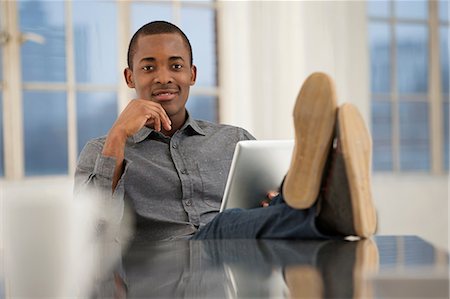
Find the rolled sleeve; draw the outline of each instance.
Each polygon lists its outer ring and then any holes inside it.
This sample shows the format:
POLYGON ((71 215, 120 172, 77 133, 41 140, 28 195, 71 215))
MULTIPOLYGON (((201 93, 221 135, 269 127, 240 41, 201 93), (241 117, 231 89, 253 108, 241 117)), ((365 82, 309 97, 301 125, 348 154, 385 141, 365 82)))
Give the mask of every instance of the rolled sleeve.
POLYGON ((112 218, 115 222, 122 220, 124 209, 124 186, 123 182, 126 172, 131 161, 124 159, 124 171, 113 193, 112 190, 112 183, 116 162, 116 158, 112 157, 108 157, 101 154, 103 146, 103 140, 99 139, 94 139, 86 144, 80 155, 77 165, 75 176, 74 193, 76 198, 87 197, 93 197, 100 200, 101 204, 107 204, 108 209, 111 213, 112 218))
POLYGON ((112 180, 114 172, 116 162, 116 158, 112 157, 107 157, 100 154, 98 154, 95 163, 94 167, 93 172, 94 175, 102 177, 106 179, 112 180))

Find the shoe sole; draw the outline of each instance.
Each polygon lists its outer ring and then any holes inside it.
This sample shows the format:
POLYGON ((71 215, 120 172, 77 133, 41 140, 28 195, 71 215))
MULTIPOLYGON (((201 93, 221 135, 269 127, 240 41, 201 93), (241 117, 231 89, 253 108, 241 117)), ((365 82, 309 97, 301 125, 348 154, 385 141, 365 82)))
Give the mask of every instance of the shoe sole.
POLYGON ((298 209, 305 209, 311 207, 317 199, 320 189, 321 181, 324 168, 332 141, 336 116, 337 104, 335 90, 333 82, 330 77, 323 73, 312 73, 305 81, 300 91, 295 104, 293 113, 295 133, 295 144, 289 169, 283 185, 283 196, 287 204, 292 207, 298 209))
POLYGON ((377 224, 376 211, 372 200, 371 179, 372 145, 371 137, 359 112, 356 107, 350 104, 343 104, 338 111, 338 128, 339 132, 343 158, 349 187, 351 204, 352 208, 353 224, 354 230, 357 236, 364 237, 368 237, 375 233, 377 224))

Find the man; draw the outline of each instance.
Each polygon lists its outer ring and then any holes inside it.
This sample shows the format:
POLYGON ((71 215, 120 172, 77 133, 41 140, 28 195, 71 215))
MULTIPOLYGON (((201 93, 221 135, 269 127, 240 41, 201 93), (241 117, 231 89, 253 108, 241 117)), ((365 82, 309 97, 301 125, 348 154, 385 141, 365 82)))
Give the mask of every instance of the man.
POLYGON ((341 107, 338 114, 332 81, 324 74, 314 74, 307 79, 298 97, 294 110, 294 121, 296 137, 293 159, 280 194, 267 207, 247 210, 233 209, 218 213, 235 145, 240 140, 254 139, 247 131, 232 126, 220 125, 192 119, 185 108, 191 86, 195 83, 197 71, 193 62, 191 45, 185 34, 176 26, 167 22, 158 21, 143 25, 131 39, 128 54, 128 68, 123 72, 127 85, 136 90, 137 98, 131 101, 119 116, 106 137, 91 140, 85 147, 80 156, 75 176, 75 193, 92 188, 115 208, 120 218, 124 203, 130 204, 135 212, 137 237, 147 239, 212 238, 327 238, 337 236, 356 235, 368 238, 376 228, 376 218, 370 192, 370 137, 356 109, 349 105, 341 107), (330 146, 336 134, 335 149, 330 152, 330 146))

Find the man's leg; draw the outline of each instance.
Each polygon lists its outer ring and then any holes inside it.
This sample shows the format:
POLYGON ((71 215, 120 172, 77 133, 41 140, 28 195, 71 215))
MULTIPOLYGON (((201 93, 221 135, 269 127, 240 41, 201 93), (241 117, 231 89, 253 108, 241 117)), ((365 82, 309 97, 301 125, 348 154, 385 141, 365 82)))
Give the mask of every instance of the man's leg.
POLYGON ((294 160, 299 160, 291 164, 282 188, 282 198, 277 199, 279 203, 268 207, 250 210, 230 210, 220 214, 196 235, 196 239, 211 238, 261 238, 314 239, 355 235, 361 237, 370 237, 376 230, 376 214, 371 195, 371 138, 362 118, 356 108, 350 104, 344 105, 339 109, 335 132, 314 134, 304 134, 310 122, 314 128, 319 123, 328 123, 329 114, 322 112, 332 110, 335 105, 334 93, 330 79, 325 74, 312 74, 305 82, 299 95, 294 110, 296 148, 308 147, 310 143, 315 144, 319 152, 321 146, 327 146, 336 134, 333 151, 328 148, 326 156, 310 156, 309 159, 329 159, 328 163, 322 161, 317 165, 308 164, 307 168, 301 163, 309 153, 294 150, 294 160), (309 185, 304 185, 303 178, 311 184, 311 178, 307 178, 308 167, 313 181, 319 181, 319 190, 315 191, 316 187, 306 195, 296 195, 297 185, 307 189, 309 185), (321 189, 320 184, 322 184, 322 190, 318 200, 307 197, 321 189), (324 93, 316 94, 302 92, 315 88, 320 90, 324 93), (322 110, 314 103, 318 97, 322 104, 322 110), (311 206, 311 208, 299 209, 298 206, 311 206), (298 106, 304 113, 296 113, 298 106), (298 159, 295 155, 305 155, 298 159), (323 173, 326 166, 327 172, 323 173), (290 174, 291 180, 287 181, 290 174), (300 172, 300 176, 294 175, 300 172))
POLYGON ((338 110, 335 125, 333 119, 334 134, 328 134, 329 123, 326 118, 315 111, 317 104, 312 102, 307 93, 313 93, 310 89, 314 88, 322 91, 314 95, 325 111, 331 110, 335 101, 335 95, 331 79, 325 75, 320 73, 309 76, 314 79, 313 84, 307 84, 309 79, 302 88, 294 110, 294 120, 296 135, 296 146, 312 146, 311 150, 294 151, 291 165, 283 187, 284 195, 287 204, 294 208, 301 208, 315 202, 315 198, 309 197, 313 194, 319 193, 316 182, 321 182, 318 207, 318 216, 315 220, 320 231, 328 235, 337 236, 346 236, 353 235, 361 237, 368 237, 375 233, 377 225, 377 218, 371 192, 371 170, 372 148, 371 136, 357 108, 351 104, 343 104, 338 110), (321 151, 321 146, 325 146, 328 136, 335 136, 332 150, 323 155, 321 151), (316 164, 311 162, 306 163, 305 159, 317 159, 316 164), (305 121, 318 123, 310 126, 305 121), (301 114, 298 110, 305 114, 310 114, 309 118, 301 114), (312 153, 314 149, 318 150, 316 155, 312 153), (314 137, 312 128, 317 131, 314 137), (328 158, 326 167, 324 160, 328 158), (319 129, 317 124, 322 124, 319 129))
POLYGON ((268 207, 248 210, 238 209, 224 211, 215 217, 207 226, 203 228, 195 235, 195 239, 220 238, 240 238, 301 239, 318 239, 327 237, 318 231, 315 224, 316 212, 315 202, 320 189, 320 183, 334 134, 334 127, 337 109, 336 98, 332 81, 328 76, 322 73, 314 73, 306 79, 298 95, 294 109, 295 145, 291 164, 282 187, 282 195, 275 201, 279 204, 272 204, 268 207), (302 207, 307 209, 297 209, 302 207))
POLYGON ((249 238, 272 239, 328 239, 329 237, 319 232, 315 224, 316 212, 316 207, 314 206, 309 209, 301 210, 291 208, 285 203, 281 201, 279 204, 271 205, 269 207, 250 209, 229 209, 217 215, 214 219, 198 232, 194 235, 193 239, 242 239, 249 238))

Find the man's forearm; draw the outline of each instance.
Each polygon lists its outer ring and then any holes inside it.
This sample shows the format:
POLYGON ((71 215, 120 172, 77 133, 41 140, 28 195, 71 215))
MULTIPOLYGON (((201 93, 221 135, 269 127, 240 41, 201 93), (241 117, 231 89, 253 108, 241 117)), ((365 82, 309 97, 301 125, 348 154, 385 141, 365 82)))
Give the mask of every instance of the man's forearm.
POLYGON ((123 173, 124 169, 124 151, 126 140, 126 136, 111 130, 107 137, 102 151, 102 155, 108 157, 113 157, 116 159, 116 163, 112 180, 112 193, 116 188, 117 184, 123 173))

